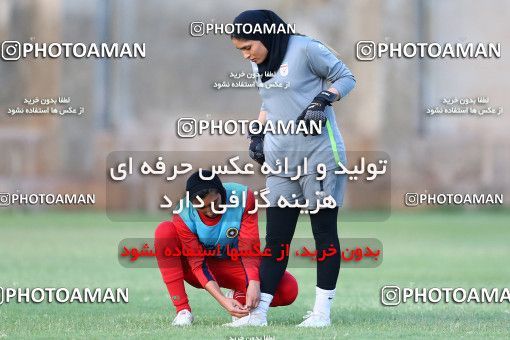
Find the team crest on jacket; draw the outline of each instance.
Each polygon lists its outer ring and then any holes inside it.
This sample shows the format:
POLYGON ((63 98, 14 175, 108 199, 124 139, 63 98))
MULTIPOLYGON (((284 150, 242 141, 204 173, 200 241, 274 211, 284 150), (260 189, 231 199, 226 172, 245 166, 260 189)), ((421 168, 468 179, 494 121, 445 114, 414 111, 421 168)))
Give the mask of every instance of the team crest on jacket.
POLYGON ((284 63, 280 66, 279 71, 280 75, 284 77, 288 75, 288 70, 289 72, 288 65, 287 63, 284 63))
POLYGON ((238 229, 234 228, 228 228, 226 232, 226 236, 229 238, 233 238, 237 237, 239 233, 238 229))

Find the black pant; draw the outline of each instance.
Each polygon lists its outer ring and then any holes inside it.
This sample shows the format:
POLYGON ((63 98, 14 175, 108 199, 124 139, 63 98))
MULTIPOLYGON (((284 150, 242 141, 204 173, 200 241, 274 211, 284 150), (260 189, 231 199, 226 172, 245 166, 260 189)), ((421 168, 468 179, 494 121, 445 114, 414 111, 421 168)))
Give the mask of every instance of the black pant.
MULTIPOLYGON (((271 250, 272 257, 263 257, 260 269, 261 288, 261 292, 273 295, 286 269, 288 262, 288 258, 279 261, 275 260, 281 255, 282 244, 290 244, 294 234, 300 212, 300 208, 289 208, 269 207, 267 211, 266 244, 266 248, 271 250)), ((329 256, 325 260, 317 262, 317 287, 327 290, 331 290, 335 288, 340 268, 340 248, 337 230, 337 223, 338 207, 331 209, 322 209, 315 214, 309 214, 316 247, 318 254, 327 249, 332 245, 337 249, 337 253, 333 256, 329 256)))

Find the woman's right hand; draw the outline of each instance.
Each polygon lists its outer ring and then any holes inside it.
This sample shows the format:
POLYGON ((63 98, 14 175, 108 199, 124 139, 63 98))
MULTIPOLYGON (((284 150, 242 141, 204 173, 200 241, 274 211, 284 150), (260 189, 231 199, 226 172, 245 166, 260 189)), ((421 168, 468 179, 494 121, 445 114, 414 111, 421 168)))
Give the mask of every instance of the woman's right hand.
POLYGON ((237 300, 230 298, 225 298, 222 303, 222 306, 228 311, 230 315, 237 317, 242 317, 246 316, 250 313, 249 312, 248 308, 243 307, 237 300))

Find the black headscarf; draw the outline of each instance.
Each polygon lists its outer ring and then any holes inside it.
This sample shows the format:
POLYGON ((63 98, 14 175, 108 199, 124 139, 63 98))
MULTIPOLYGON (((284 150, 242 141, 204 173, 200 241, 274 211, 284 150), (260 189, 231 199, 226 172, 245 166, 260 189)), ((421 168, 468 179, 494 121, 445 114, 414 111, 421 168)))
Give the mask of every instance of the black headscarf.
MULTIPOLYGON (((286 33, 262 34, 258 32, 247 34, 241 30, 234 32, 230 37, 247 40, 257 40, 261 42, 269 52, 265 60, 260 64, 258 64, 258 73, 262 74, 262 81, 264 82, 271 78, 264 76, 266 72, 276 73, 281 65, 286 52, 290 35, 286 33)), ((277 14, 269 10, 247 10, 238 15, 234 20, 234 24, 249 24, 254 25, 259 24, 261 28, 266 24, 270 25, 274 24, 276 27, 275 29, 277 32, 280 25, 288 26, 277 14)))
MULTIPOLYGON (((214 178, 207 180, 200 178, 200 173, 197 171, 190 176, 187 181, 186 186, 186 191, 188 191, 190 199, 194 199, 197 193, 205 189, 216 189, 220 194, 222 198, 222 202, 227 203, 226 190, 217 174, 214 174, 214 178)), ((212 172, 208 170, 203 170, 202 174, 208 178, 212 176, 212 172)))

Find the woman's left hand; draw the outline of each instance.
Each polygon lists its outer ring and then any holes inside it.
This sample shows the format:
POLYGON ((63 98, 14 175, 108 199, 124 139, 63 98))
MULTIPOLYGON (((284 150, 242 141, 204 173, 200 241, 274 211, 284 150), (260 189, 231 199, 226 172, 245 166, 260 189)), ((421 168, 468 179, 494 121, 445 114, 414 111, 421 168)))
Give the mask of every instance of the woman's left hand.
POLYGON ((246 302, 245 307, 252 309, 256 308, 258 306, 260 299, 260 282, 258 281, 250 280, 247 288, 246 295, 246 302))
MULTIPOLYGON (((317 95, 304 111, 298 117, 296 121, 304 120, 306 123, 311 135, 314 136, 318 135, 318 133, 312 130, 310 122, 313 121, 322 124, 322 126, 325 126, 327 119, 325 112, 325 108, 331 104, 338 96, 337 94, 331 91, 323 91, 318 95, 317 95)), ((304 133, 306 137, 309 134, 304 133)))

